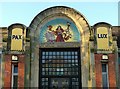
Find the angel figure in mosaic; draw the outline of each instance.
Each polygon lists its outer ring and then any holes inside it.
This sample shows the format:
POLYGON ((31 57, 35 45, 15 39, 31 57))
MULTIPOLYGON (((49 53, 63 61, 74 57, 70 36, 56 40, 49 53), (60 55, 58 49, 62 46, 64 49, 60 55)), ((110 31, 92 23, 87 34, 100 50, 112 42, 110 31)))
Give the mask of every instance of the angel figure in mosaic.
POLYGON ((47 26, 48 28, 48 29, 45 35, 47 42, 55 42, 55 34, 53 30, 52 29, 52 25, 47 26))

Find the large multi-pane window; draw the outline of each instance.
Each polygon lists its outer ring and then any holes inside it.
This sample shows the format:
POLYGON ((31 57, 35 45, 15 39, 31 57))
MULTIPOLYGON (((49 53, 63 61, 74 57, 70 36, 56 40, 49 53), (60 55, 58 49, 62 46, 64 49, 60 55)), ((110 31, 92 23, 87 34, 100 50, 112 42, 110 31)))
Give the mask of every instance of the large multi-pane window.
POLYGON ((104 64, 103 62, 102 67, 102 81, 103 89, 108 89, 109 86, 107 85, 109 84, 108 81, 108 68, 107 64, 104 64))
POLYGON ((41 71, 40 69, 41 74, 40 79, 41 77, 41 82, 40 82, 42 87, 40 88, 45 89, 49 89, 47 88, 51 89, 56 86, 60 88, 61 88, 65 87, 64 85, 66 85, 65 89, 70 89, 72 86, 72 89, 79 89, 80 85, 80 58, 79 56, 80 54, 78 49, 41 49, 40 55, 41 55, 40 63, 40 67, 41 71), (63 85, 64 86, 61 85, 62 83, 63 85), (64 81, 61 81, 62 80, 64 81), (56 85, 57 84, 59 85, 56 85))

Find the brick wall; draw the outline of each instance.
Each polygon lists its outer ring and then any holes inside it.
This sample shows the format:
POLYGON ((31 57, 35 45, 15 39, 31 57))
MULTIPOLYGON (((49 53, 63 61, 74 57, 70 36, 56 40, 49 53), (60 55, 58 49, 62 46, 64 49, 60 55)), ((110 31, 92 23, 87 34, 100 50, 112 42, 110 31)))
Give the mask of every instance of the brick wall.
POLYGON ((96 87, 102 87, 102 70, 101 61, 100 61, 102 57, 102 54, 95 54, 95 73, 96 83, 96 87))
POLYGON ((21 89, 24 87, 24 76, 25 68, 24 55, 19 55, 18 58, 19 58, 18 67, 18 87, 21 89))
POLYGON ((116 62, 115 64, 116 61, 115 54, 110 54, 108 55, 109 59, 108 66, 108 71, 109 83, 109 87, 116 87, 116 75, 115 68, 116 62))
MULTIPOLYGON (((115 68, 115 64, 116 60, 115 62, 116 57, 115 59, 115 54, 109 54, 108 57, 109 58, 108 61, 108 75, 109 83, 109 87, 116 87, 116 79, 115 68)), ((102 57, 102 54, 95 54, 95 73, 96 83, 96 87, 100 87, 98 88, 102 87, 102 66, 100 65, 102 65, 101 61, 102 57)))
MULTIPOLYGON (((11 87, 12 79, 12 66, 13 62, 11 61, 12 59, 12 55, 8 54, 9 55, 5 55, 5 69, 4 82, 4 87, 7 88, 5 87, 9 88, 8 87, 10 88, 11 87)), ((24 75, 25 69, 24 71, 25 68, 24 55, 17 55, 18 57, 18 85, 19 89, 23 89, 24 87, 24 75)))
POLYGON ((5 55, 5 69, 4 74, 5 72, 4 77, 4 87, 9 87, 10 89, 11 85, 11 81, 12 77, 11 78, 12 70, 11 65, 12 67, 11 59, 11 55, 5 55))

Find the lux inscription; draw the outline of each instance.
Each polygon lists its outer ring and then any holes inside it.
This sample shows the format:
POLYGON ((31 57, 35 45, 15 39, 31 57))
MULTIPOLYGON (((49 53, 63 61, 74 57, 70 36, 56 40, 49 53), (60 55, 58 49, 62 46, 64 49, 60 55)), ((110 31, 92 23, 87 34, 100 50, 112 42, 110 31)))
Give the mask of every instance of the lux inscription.
POLYGON ((98 34, 98 38, 107 38, 107 34, 98 34))

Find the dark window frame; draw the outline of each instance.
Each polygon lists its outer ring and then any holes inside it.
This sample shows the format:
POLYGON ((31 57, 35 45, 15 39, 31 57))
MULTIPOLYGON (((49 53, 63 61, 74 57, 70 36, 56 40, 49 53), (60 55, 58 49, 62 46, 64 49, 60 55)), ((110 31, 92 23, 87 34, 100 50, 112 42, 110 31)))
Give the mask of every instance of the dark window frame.
POLYGON ((109 78, 108 73, 108 64, 106 63, 102 63, 102 80, 103 84, 102 82, 103 87, 102 85, 103 89, 108 89, 109 85, 109 81, 108 76, 109 78), (106 80, 105 81, 105 79, 106 79, 106 80))
MULTIPOLYGON (((80 88, 81 87, 81 59, 80 59, 80 48, 40 48, 40 59, 39 59, 39 64, 40 66, 39 66, 39 73, 40 75, 39 75, 39 79, 40 81, 39 82, 40 89, 45 89, 42 87, 42 84, 43 82, 42 82, 42 78, 44 79, 44 78, 48 78, 47 81, 46 80, 44 84, 48 81, 48 84, 47 84, 48 86, 47 87, 48 87, 48 89, 52 89, 49 87, 50 86, 50 80, 51 78, 69 78, 71 82, 70 83, 70 88, 73 87, 72 85, 73 82, 77 83, 76 87, 79 87, 80 88), (59 56, 60 59, 56 61, 56 59, 53 59, 51 60, 49 59, 49 56, 59 56), (76 65, 77 64, 78 65, 76 70, 78 70, 77 72, 79 73, 75 73, 76 71, 74 69, 72 69, 73 68, 72 65, 76 65), (49 66, 46 66, 42 64, 46 64, 47 63, 47 64, 50 64, 50 61, 52 61, 51 65, 52 65, 52 67, 49 66), (58 68, 62 70, 59 70, 59 72, 58 71, 54 72, 54 68, 58 68), (76 82, 75 81, 72 81, 72 78, 78 78, 78 81, 76 82), (56 73, 57 74, 57 73, 61 73, 61 75, 58 74, 58 75, 52 75, 52 73, 56 73), (42 59, 42 56, 45 56, 45 55, 48 56, 48 57, 45 57, 46 59, 42 59), (60 65, 56 67, 53 66, 53 63, 54 65, 60 65), (45 68, 49 68, 47 69, 48 71, 45 71, 45 68), (60 56, 63 56, 64 58, 61 57, 61 59, 60 56), (42 63, 43 61, 44 60, 45 63, 42 63), (68 75, 69 74, 69 72, 71 72, 70 75, 68 75), (67 71, 65 71, 65 67, 67 71), (71 57, 68 57, 68 56, 71 56, 71 57), (72 61, 69 63, 69 61, 72 61), (70 71, 68 69, 71 69, 70 71), (45 71, 45 72, 43 73, 43 71, 45 71), (68 73, 65 75, 65 73, 68 73), (62 67, 61 65, 63 65, 62 67), (64 65, 66 65, 66 67, 64 65), (42 69, 44 70, 42 71, 42 69), (50 71, 49 69, 51 69, 50 71), (46 52, 47 52, 47 55, 46 52), (42 55, 43 52, 43 55, 42 55), (66 55, 66 58, 65 58, 66 55), (77 57, 74 57, 77 56, 77 57), (76 59, 76 58, 78 58, 76 59), (61 61, 61 60, 63 60, 61 61), (76 61, 76 60, 78 60, 76 61), (59 61, 57 62, 57 61, 59 61), (50 55, 49 54, 50 54, 50 55), (73 56, 73 57, 72 57, 73 56), (48 58, 48 59, 47 59, 48 58), (47 61, 46 61, 47 60, 47 61), (50 61, 49 60, 50 60, 50 61), (46 61, 46 62, 45 61, 46 61), (66 61, 66 62, 65 62, 66 61), (43 67, 44 66, 44 67, 43 67), (73 71, 72 70, 73 70, 73 71), (42 74, 43 73, 43 74, 42 74), (51 74, 51 75, 50 74, 51 74), (73 75, 72 75, 73 74, 73 75)), ((53 58, 54 58, 54 57, 53 58)), ((56 57, 57 58, 57 57, 56 57)))
POLYGON ((13 61, 12 66, 12 89, 17 89, 18 85, 18 63, 14 63, 13 61), (17 77, 17 78, 16 82, 15 79, 13 78, 17 77), (17 67, 17 71, 15 70, 17 67), (15 83, 17 84, 14 84, 15 83), (14 87, 14 85, 15 85, 15 86, 14 87))

